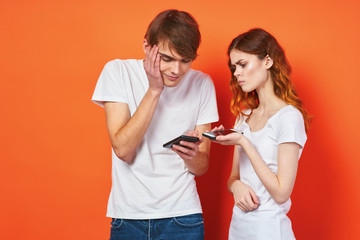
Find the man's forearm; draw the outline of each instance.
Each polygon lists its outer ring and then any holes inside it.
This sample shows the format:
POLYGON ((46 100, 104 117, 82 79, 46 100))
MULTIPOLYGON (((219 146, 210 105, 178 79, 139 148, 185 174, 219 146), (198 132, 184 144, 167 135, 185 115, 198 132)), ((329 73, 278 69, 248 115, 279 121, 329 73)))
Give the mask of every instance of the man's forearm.
POLYGON ((122 160, 126 162, 131 162, 132 159, 137 147, 142 140, 150 124, 158 102, 161 93, 153 91, 149 89, 142 100, 139 106, 134 114, 126 123, 115 132, 113 136, 110 136, 113 149, 116 155, 122 160))
POLYGON ((186 166, 190 172, 197 176, 200 176, 206 173, 208 169, 209 165, 209 154, 204 152, 200 152, 200 151, 195 155, 197 156, 190 160, 184 160, 186 166))

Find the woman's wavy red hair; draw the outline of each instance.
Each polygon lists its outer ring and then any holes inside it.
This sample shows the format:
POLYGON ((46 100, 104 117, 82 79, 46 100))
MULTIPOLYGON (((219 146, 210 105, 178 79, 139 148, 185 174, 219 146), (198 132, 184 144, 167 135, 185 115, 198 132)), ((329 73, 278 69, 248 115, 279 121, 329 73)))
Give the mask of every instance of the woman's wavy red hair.
POLYGON ((234 74, 235 69, 232 68, 230 57, 231 51, 236 50, 251 54, 257 55, 258 59, 263 59, 268 55, 273 61, 273 66, 269 69, 273 82, 275 95, 282 99, 286 103, 295 107, 302 113, 306 131, 308 130, 311 118, 303 107, 303 103, 296 93, 294 86, 290 79, 291 69, 290 65, 287 60, 283 50, 275 38, 271 34, 260 28, 254 28, 236 37, 231 43, 228 49, 229 62, 228 63, 232 76, 230 81, 230 85, 233 95, 230 108, 232 113, 237 117, 240 115, 245 116, 249 116, 242 111, 248 108, 252 110, 258 107, 259 102, 257 94, 255 90, 248 93, 243 91, 241 87, 240 87, 234 74))

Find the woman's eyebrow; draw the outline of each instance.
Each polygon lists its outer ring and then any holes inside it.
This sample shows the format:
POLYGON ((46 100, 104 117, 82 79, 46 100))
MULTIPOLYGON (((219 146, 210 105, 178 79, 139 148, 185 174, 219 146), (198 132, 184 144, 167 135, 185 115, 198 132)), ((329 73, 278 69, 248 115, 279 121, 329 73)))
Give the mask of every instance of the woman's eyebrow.
POLYGON ((235 63, 236 65, 240 64, 243 60, 244 59, 241 59, 239 60, 235 63))

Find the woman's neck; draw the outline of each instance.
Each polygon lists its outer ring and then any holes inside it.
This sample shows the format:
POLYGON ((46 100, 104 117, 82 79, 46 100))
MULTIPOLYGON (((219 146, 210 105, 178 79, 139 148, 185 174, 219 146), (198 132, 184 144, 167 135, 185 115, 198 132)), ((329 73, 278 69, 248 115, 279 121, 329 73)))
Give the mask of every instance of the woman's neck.
POLYGON ((287 105, 284 101, 275 95, 273 87, 272 81, 267 81, 271 84, 267 84, 261 88, 256 90, 258 95, 259 103, 258 108, 257 106, 257 111, 261 113, 270 113, 278 110, 286 105, 287 105))

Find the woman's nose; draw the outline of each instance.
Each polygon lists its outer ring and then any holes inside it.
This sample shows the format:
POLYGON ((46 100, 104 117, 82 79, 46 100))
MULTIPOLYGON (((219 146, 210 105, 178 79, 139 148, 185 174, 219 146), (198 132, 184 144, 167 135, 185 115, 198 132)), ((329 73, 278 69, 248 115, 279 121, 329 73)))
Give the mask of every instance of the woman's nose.
POLYGON ((242 74, 241 70, 237 67, 236 68, 233 75, 236 77, 241 75, 242 74))

